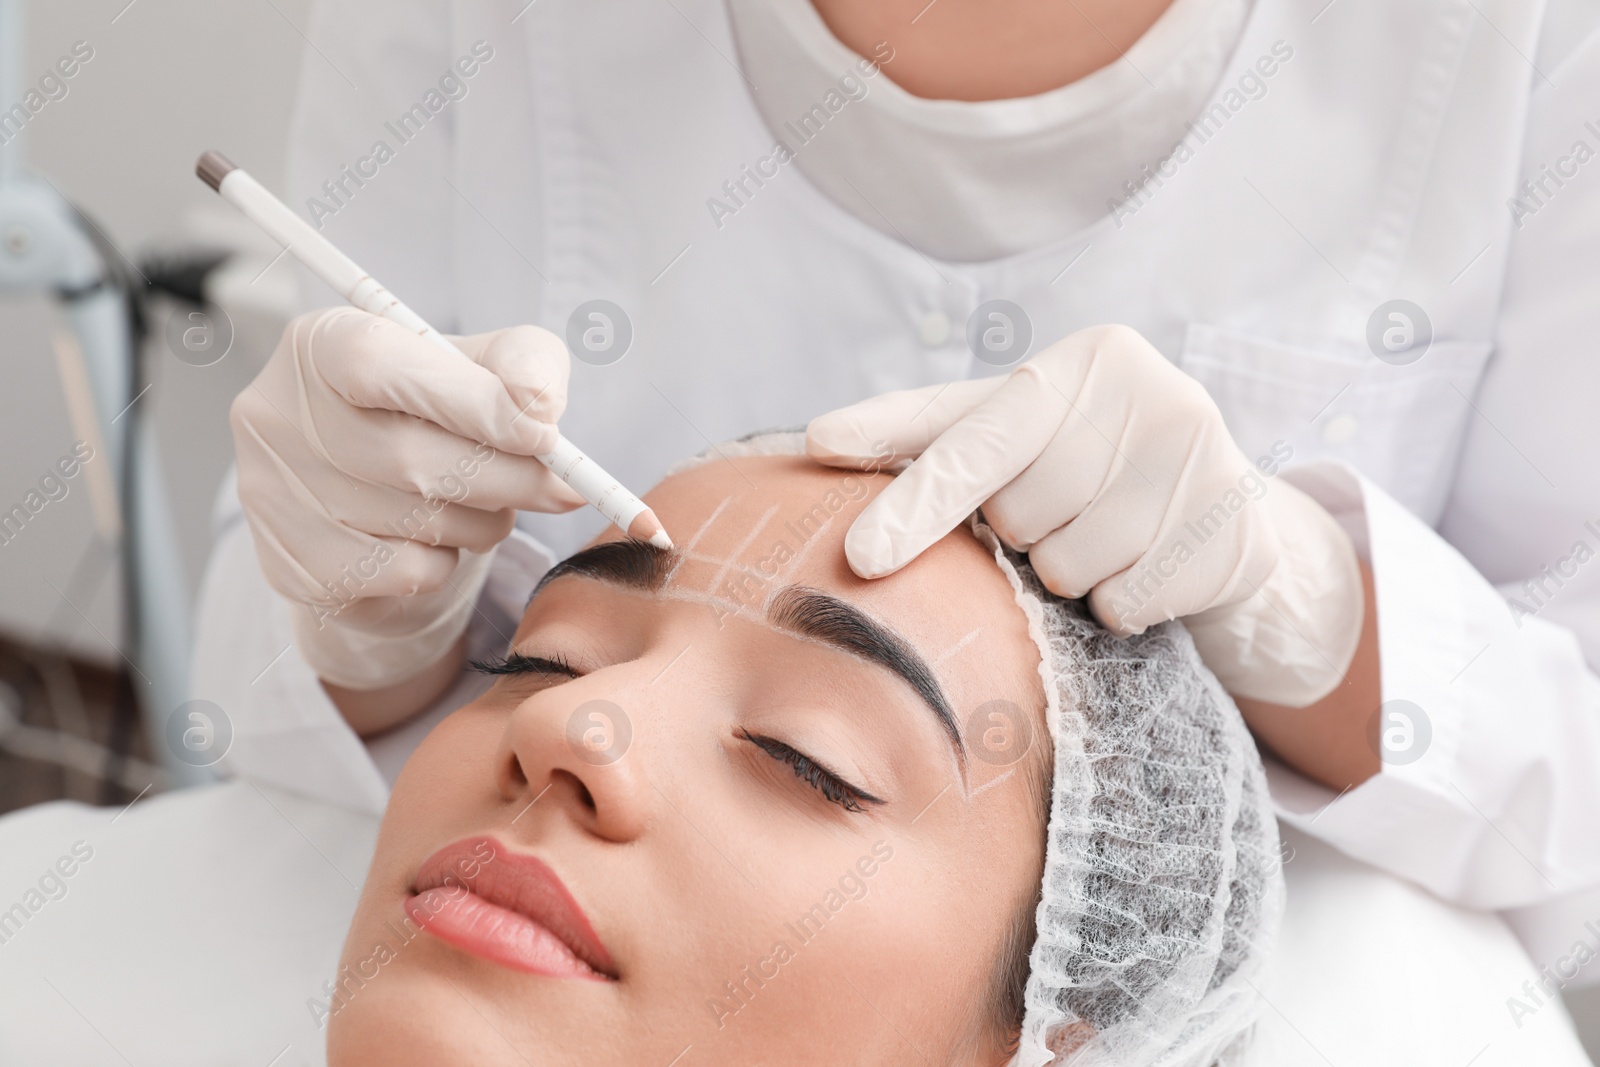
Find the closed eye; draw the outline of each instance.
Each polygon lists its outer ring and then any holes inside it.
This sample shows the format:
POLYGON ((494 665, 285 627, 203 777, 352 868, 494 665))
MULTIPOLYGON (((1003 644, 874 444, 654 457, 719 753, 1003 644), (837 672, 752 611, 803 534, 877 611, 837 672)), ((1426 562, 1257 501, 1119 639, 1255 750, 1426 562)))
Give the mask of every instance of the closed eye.
MULTIPOLYGON (((788 744, 773 738, 753 734, 741 729, 740 736, 761 749, 772 758, 790 766, 797 778, 812 786, 824 799, 853 813, 861 813, 863 803, 877 805, 885 803, 882 799, 848 782, 825 765, 788 744)), ((496 676, 538 676, 574 679, 582 676, 562 655, 531 656, 513 652, 507 656, 495 659, 470 661, 470 666, 479 673, 496 676)))
POLYGON ((761 749, 773 758, 790 766, 798 778, 808 783, 827 800, 853 813, 861 813, 863 802, 875 805, 884 804, 883 800, 845 781, 838 775, 819 762, 787 744, 772 738, 753 734, 741 729, 738 735, 761 749))
POLYGON ((487 660, 473 660, 470 664, 473 670, 488 675, 533 675, 556 676, 572 679, 580 677, 580 673, 570 665, 564 657, 558 654, 550 657, 524 655, 514 652, 504 657, 487 660))

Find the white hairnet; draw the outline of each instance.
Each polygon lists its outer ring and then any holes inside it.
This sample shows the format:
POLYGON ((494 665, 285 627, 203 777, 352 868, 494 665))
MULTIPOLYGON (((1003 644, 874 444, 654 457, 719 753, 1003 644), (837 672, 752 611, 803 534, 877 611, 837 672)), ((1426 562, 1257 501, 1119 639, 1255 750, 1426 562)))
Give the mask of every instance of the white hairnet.
POLYGON ((1259 757, 1235 705, 1201 661, 1185 628, 1173 621, 1130 638, 1117 638, 1095 622, 1081 602, 1064 600, 1045 591, 1024 558, 1009 553, 980 521, 974 526, 1012 582, 1038 646, 1054 749, 1053 794, 1047 832, 1046 858, 1025 998, 1025 1016, 1016 1067, 1037 1067, 1056 1058, 1079 1067, 1205 1067, 1236 1062, 1245 1046, 1260 1002, 1253 984, 1264 964, 1281 913, 1283 888, 1278 839, 1259 757))
MULTIPOLYGON (((1054 1062, 1081 1067, 1214 1067, 1241 1059, 1260 1004, 1254 984, 1266 961, 1282 910, 1283 886, 1278 840, 1260 760, 1235 704, 1202 663, 1184 626, 1172 621, 1130 638, 1117 638, 1096 623, 1082 602, 1059 599, 1043 588, 1023 555, 1010 552, 976 516, 971 526, 1010 580, 1037 646, 1055 762, 1046 851, 1016 1067, 1037 1067, 1054 1062)), ((757 454, 804 454, 803 433, 764 433, 725 444, 673 468, 674 472, 707 460, 757 454)))

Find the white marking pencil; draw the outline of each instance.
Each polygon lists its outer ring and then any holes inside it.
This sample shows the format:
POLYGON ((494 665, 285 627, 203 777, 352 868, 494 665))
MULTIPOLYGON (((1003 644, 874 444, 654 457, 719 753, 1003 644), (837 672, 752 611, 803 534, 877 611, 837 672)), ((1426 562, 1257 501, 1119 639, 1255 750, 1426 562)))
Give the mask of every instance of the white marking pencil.
MULTIPOLYGON (((449 341, 247 173, 213 150, 200 155, 196 169, 200 178, 293 254, 296 258, 355 307, 403 326, 441 347, 460 353, 449 341)), ((642 501, 564 437, 558 436, 555 450, 535 457, 628 535, 668 550, 673 546, 658 518, 642 501)))

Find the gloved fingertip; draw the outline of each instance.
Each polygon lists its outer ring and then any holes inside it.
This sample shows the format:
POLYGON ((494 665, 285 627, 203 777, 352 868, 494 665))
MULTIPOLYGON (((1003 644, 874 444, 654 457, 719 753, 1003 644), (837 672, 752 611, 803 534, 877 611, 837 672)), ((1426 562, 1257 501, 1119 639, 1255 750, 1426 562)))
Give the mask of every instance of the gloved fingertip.
POLYGON ((1109 632, 1120 638, 1126 638, 1142 634, 1147 627, 1140 623, 1133 623, 1114 617, 1107 618, 1096 613, 1102 624, 1109 632))
POLYGON ((529 509, 555 514, 561 514, 575 510, 586 505, 588 501, 574 489, 558 479, 551 478, 555 485, 540 507, 529 509))
POLYGON ((531 419, 539 422, 554 423, 565 410, 567 399, 565 390, 546 384, 527 384, 508 382, 505 387, 521 419, 531 419))
POLYGON ((559 430, 554 423, 540 421, 528 415, 524 415, 516 420, 513 426, 514 438, 519 444, 518 451, 525 455, 540 455, 554 450, 559 438, 559 430))
POLYGON ((556 478, 557 495, 558 499, 574 508, 584 506, 588 501, 576 489, 556 478))
POLYGON ((1124 612, 1114 593, 1108 589, 1106 582, 1086 592, 1091 612, 1104 628, 1118 637, 1124 638, 1142 634, 1149 624, 1134 611, 1124 612))
POLYGON ((863 525, 859 520, 846 535, 844 547, 847 561, 858 576, 869 579, 883 577, 900 569, 905 563, 897 559, 892 538, 879 525, 863 525))
POLYGON ((1052 583, 1041 578, 1041 581, 1049 592, 1063 599, 1070 600, 1077 600, 1089 595, 1089 590, 1076 585, 1052 583))
POLYGON ((832 465, 851 465, 868 456, 869 452, 855 420, 843 412, 835 411, 814 418, 806 428, 806 452, 809 457, 821 463, 832 465))
POLYGON ((515 510, 551 514, 563 514, 585 506, 588 502, 579 492, 558 478, 552 471, 545 470, 528 481, 525 492, 516 499, 515 510))

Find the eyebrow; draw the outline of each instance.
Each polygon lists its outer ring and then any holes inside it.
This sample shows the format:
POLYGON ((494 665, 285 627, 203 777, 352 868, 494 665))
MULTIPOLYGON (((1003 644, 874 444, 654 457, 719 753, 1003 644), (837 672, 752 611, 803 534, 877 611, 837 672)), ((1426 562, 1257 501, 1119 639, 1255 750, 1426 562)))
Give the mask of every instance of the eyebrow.
MULTIPOLYGON (((905 682, 932 711, 960 759, 965 763, 966 749, 952 710, 931 668, 907 641, 845 600, 809 587, 789 585, 773 596, 767 619, 781 630, 818 641, 888 670, 905 682)), ((661 549, 643 540, 622 539, 591 546, 558 563, 540 580, 529 602, 550 582, 563 576, 578 576, 648 592, 661 591, 679 557, 674 550, 661 549)))
POLYGON ((542 577, 529 598, 530 602, 550 582, 563 576, 576 575, 630 588, 653 592, 661 590, 679 557, 675 550, 664 550, 646 541, 629 538, 601 543, 582 550, 555 565, 542 577))

